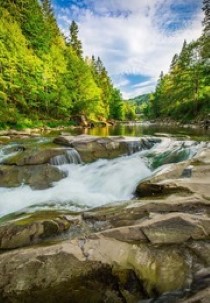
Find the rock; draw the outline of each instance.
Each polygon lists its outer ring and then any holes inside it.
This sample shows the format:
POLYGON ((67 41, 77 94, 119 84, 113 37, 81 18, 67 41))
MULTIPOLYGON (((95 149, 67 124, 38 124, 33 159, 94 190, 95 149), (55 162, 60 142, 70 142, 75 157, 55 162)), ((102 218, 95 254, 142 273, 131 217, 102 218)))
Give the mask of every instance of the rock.
POLYGON ((139 151, 145 148, 151 148, 158 141, 153 138, 144 139, 140 140, 139 138, 133 137, 124 137, 120 136, 110 137, 101 137, 95 136, 81 135, 79 136, 63 136, 57 137, 54 141, 54 143, 75 148, 82 158, 83 162, 91 162, 96 160, 100 158, 104 158, 111 159, 123 155, 131 154, 135 152, 139 151))
POLYGON ((136 242, 148 242, 148 240, 147 238, 139 226, 128 226, 130 227, 125 227, 110 229, 112 230, 107 230, 101 233, 102 235, 106 237, 113 238, 119 241, 131 243, 136 242))
MULTIPOLYGON (((0 256, 0 302, 41 302, 89 302, 99 303, 103 302, 124 303, 148 302, 167 303, 195 303, 199 302, 208 303, 209 293, 210 274, 206 268, 210 266, 210 199, 209 187, 210 181, 210 167, 208 161, 208 149, 195 160, 165 166, 163 171, 156 170, 151 180, 145 180, 140 184, 141 189, 140 193, 145 193, 146 198, 139 200, 128 201, 120 204, 112 204, 80 214, 45 214, 36 218, 36 214, 4 219, 0 226, 0 246, 2 250, 0 256), (191 176, 184 178, 183 171, 190 167, 191 176)), ((101 138, 88 136, 66 137, 59 138, 67 146, 75 145, 83 151, 88 151, 86 157, 92 160, 107 153, 123 151, 129 152, 128 145, 131 143, 133 152, 139 148, 149 148, 155 144, 154 138, 144 138, 145 141, 130 141, 123 137, 111 138, 101 138), (95 148, 97 152, 96 157, 92 155, 95 148)), ((0 183, 8 175, 10 169, 20 173, 20 179, 26 176, 28 184, 31 179, 35 179, 35 184, 43 184, 45 177, 40 181, 38 166, 12 166, 1 165, 2 177, 0 183)), ((50 167, 56 168, 43 163, 40 170, 50 167)))
POLYGON ((146 244, 130 244, 99 236, 92 239, 88 239, 85 243, 83 249, 85 254, 90 261, 99 261, 114 265, 115 268, 120 269, 126 269, 130 268, 133 269, 139 281, 141 281, 144 291, 151 295, 154 293, 161 293, 179 288, 183 288, 188 279, 189 268, 183 254, 180 254, 180 251, 172 247, 162 248, 157 248, 149 246, 146 244), (179 273, 179 281, 175 278, 179 273))
POLYGON ((66 176, 64 172, 60 171, 58 168, 48 164, 41 165, 28 165, 24 166, 6 165, 0 165, 0 187, 16 187, 25 184, 30 186, 35 189, 44 189, 52 186, 52 183, 60 180, 66 176))
POLYGON ((191 296, 190 297, 190 298, 177 301, 175 302, 180 303, 209 303, 210 293, 210 287, 207 288, 207 289, 199 291, 199 292, 191 296))
POLYGON ((0 130, 0 136, 8 136, 8 131, 6 130, 0 130))
POLYGON ((38 213, 30 215, 26 215, 14 220, 4 223, 0 225, 0 249, 11 249, 18 248, 31 245, 35 243, 38 243, 44 239, 54 237, 67 231, 72 225, 77 224, 78 220, 69 220, 64 216, 59 214, 53 213, 47 213, 46 211, 44 217, 42 213, 38 213))
POLYGON ((160 169, 154 170, 154 175, 149 179, 144 180, 137 186, 136 191, 137 196, 143 197, 158 196, 171 194, 176 193, 196 193, 208 199, 210 198, 209 186, 210 182, 210 164, 209 160, 210 156, 210 149, 204 148, 201 152, 190 160, 175 164, 169 164, 164 166, 160 169), (186 172, 188 177, 186 179, 186 172))
POLYGON ((11 139, 11 137, 9 136, 0 136, 0 142, 4 144, 4 143, 8 143, 11 139))
POLYGON ((192 164, 210 164, 210 146, 209 148, 203 149, 192 159, 192 164))
POLYGON ((139 184, 136 190, 136 194, 140 197, 159 196, 167 195, 178 192, 183 192, 190 193, 190 190, 186 188, 181 186, 177 186, 177 184, 172 182, 164 184, 165 183, 157 183, 143 182, 139 184))
POLYGON ((2 161, 3 164, 12 165, 24 166, 25 165, 38 165, 43 164, 50 163, 51 159, 57 156, 66 155, 66 151, 70 150, 67 148, 59 148, 56 146, 48 147, 44 147, 38 146, 40 147, 29 147, 13 156, 9 157, 2 161))
MULTIPOLYGON (((52 303, 60 301, 65 303, 70 302, 75 303, 79 302, 94 303, 106 302, 115 303, 124 303, 125 301, 119 290, 120 281, 112 273, 112 268, 108 265, 98 262, 90 261, 86 260, 81 248, 73 243, 64 242, 63 244, 58 244, 47 247, 38 247, 25 250, 24 249, 1 255, 0 273, 3 269, 5 273, 2 277, 0 274, 0 300, 3 302, 47 302, 52 303)), ((141 298, 140 292, 138 297, 141 298)))
POLYGON ((183 170, 181 177, 184 178, 188 178, 192 177, 192 170, 193 166, 191 165, 189 166, 183 170))
POLYGON ((177 186, 175 182, 171 181, 167 183, 168 182, 164 182, 165 180, 174 179, 180 178, 183 174, 183 172, 189 165, 189 161, 184 161, 186 162, 182 162, 174 164, 168 164, 155 171, 154 172, 153 176, 148 179, 146 179, 142 180, 140 184, 137 186, 136 191, 137 196, 144 197, 148 196, 152 196, 159 195, 157 196, 171 194, 175 192, 190 192, 190 190, 185 188, 182 186, 177 186))
MULTIPOLYGON (((172 214, 163 215, 157 215, 151 220, 145 222, 139 226, 144 234, 150 242, 157 244, 183 243, 191 239, 197 240, 208 239, 209 235, 209 231, 204 227, 206 222, 196 216, 176 213, 172 214)), ((208 224, 210 224, 210 220, 208 220, 208 224)))
POLYGON ((0 255, 0 299, 4 302, 45 302, 57 302, 58 298, 62 302, 80 302, 82 297, 84 302, 84 293, 87 302, 102 303, 105 295, 107 302, 130 302, 135 303, 142 299, 159 294, 187 287, 194 275, 194 268, 204 260, 208 260, 209 250, 208 246, 203 246, 204 240, 209 239, 210 231, 210 219, 205 214, 205 208, 208 212, 210 206, 208 202, 202 202, 196 197, 193 202, 192 198, 179 198, 176 202, 168 201, 151 202, 147 201, 135 201, 122 207, 110 207, 93 211, 84 215, 83 220, 67 215, 51 215, 43 214, 40 218, 35 214, 28 218, 16 218, 12 221, 3 223, 0 229, 1 244, 5 248, 14 248, 20 245, 29 245, 50 237, 54 237, 68 229, 68 235, 74 235, 67 240, 55 244, 46 242, 44 246, 37 245, 32 248, 24 248, 9 252, 0 255), (93 225, 90 229, 87 222, 91 220, 104 220, 110 223, 110 229, 107 229, 107 225, 101 225, 102 231, 95 233, 93 225), (204 210, 200 215, 181 213, 166 213, 179 209, 196 213, 204 210), (122 225, 123 220, 127 220, 132 225, 114 228, 114 222, 120 221, 122 225), (73 231, 79 225, 80 231, 76 236, 73 231), (151 215, 152 210, 163 214, 151 215), (200 249, 196 244, 200 243, 200 249), (82 230, 84 225, 84 235, 82 230))

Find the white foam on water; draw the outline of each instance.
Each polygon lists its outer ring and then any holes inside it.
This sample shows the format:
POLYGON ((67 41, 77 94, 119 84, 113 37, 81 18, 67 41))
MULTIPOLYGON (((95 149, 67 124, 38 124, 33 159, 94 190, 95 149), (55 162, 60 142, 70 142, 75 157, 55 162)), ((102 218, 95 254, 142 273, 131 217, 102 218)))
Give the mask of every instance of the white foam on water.
MULTIPOLYGON (((164 139, 160 144, 156 144, 152 149, 139 152, 130 156, 119 157, 113 160, 109 160, 101 159, 93 163, 84 165, 80 164, 70 164, 58 165, 59 168, 67 173, 67 177, 56 183, 51 188, 44 190, 32 190, 29 186, 23 185, 16 188, 0 188, 0 217, 10 213, 33 207, 33 211, 47 208, 52 209, 83 210, 104 205, 108 203, 131 199, 138 183, 143 179, 152 175, 152 171, 147 164, 146 158, 151 152, 155 155, 163 153, 165 151, 173 151, 177 149, 186 150, 187 157, 191 157, 197 153, 205 145, 187 141, 183 142, 175 141, 168 139, 164 139)), ((58 164, 63 162, 58 159, 58 164)))
POLYGON ((146 165, 140 154, 135 154, 135 155, 123 157, 112 160, 99 160, 93 163, 84 165, 66 164, 58 167, 68 173, 67 177, 56 183, 55 183, 53 187, 45 190, 33 190, 28 186, 23 186, 16 188, 0 188, 0 216, 2 216, 34 205, 38 208, 44 206, 69 209, 73 210, 78 209, 90 208, 102 205, 110 202, 131 199, 136 186, 140 180, 150 175, 151 171, 146 165))

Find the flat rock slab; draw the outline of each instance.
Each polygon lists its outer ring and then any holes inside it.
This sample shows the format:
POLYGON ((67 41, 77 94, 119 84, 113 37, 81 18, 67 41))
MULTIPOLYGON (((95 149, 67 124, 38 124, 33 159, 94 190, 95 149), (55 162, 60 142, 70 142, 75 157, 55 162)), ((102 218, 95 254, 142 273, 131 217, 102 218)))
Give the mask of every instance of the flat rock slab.
POLYGON ((148 138, 127 137, 120 136, 104 137, 93 136, 83 135, 78 136, 60 136, 55 139, 54 143, 75 148, 78 152, 84 162, 91 162, 101 158, 111 159, 123 155, 131 154, 138 151, 144 149, 149 149, 162 140, 148 137, 148 138))
POLYGON ((65 155, 67 151, 72 149, 68 148, 62 148, 57 146, 49 147, 43 147, 38 145, 37 147, 29 147, 22 150, 15 155, 10 157, 7 157, 4 161, 3 159, 2 164, 9 165, 15 165, 19 166, 30 165, 37 165, 50 163, 52 158, 59 156, 65 155))

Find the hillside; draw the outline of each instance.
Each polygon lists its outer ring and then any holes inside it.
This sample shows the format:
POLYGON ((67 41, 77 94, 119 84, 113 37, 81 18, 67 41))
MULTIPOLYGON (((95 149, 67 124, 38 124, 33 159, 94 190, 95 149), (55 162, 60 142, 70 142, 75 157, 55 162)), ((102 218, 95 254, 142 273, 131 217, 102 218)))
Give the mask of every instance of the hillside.
POLYGON ((123 115, 123 104, 120 92, 114 86, 100 58, 83 59, 82 42, 78 38, 78 25, 72 21, 69 32, 69 37, 65 38, 58 27, 53 11, 50 0, 36 0, 18 1, 0 0, 0 109, 0 127, 21 127, 40 126, 47 123, 57 123, 56 121, 68 122, 73 115, 84 114, 90 119, 110 118, 121 119, 123 115))
POLYGON ((141 95, 134 97, 136 98, 130 99, 130 101, 135 103, 137 106, 141 106, 142 104, 147 103, 149 102, 150 94, 144 94, 142 95, 141 95))
POLYGON ((201 36, 198 40, 190 42, 184 41, 182 49, 179 54, 175 54, 172 60, 169 72, 166 74, 161 73, 155 92, 151 96, 150 101, 145 111, 149 118, 167 117, 177 120, 205 119, 210 112, 210 0, 203 0, 203 7, 204 16, 203 23, 203 32, 201 36))

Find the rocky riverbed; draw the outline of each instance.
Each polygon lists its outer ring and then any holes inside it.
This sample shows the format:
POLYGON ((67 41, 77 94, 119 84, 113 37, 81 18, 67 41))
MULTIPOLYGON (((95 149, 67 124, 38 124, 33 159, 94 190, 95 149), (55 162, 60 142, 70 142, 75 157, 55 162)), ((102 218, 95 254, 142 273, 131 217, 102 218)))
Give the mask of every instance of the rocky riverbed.
MULTIPOLYGON (((149 137, 141 139, 118 137, 103 138, 82 136, 78 137, 63 136, 55 139, 53 145, 44 146, 42 149, 25 145, 19 145, 11 156, 2 158, 0 183, 5 187, 7 183, 15 188, 23 181, 23 176, 28 176, 25 182, 33 188, 47 188, 57 178, 65 181, 66 175, 59 165, 52 165, 53 161, 70 161, 65 151, 73 148, 79 153, 81 162, 92 162, 99 158, 113 158, 134 153, 142 157, 146 154, 147 163, 153 172, 136 184, 134 199, 127 201, 116 202, 88 210, 75 212, 70 210, 49 209, 43 210, 20 210, 15 213, 9 213, 0 219, 0 302, 76 302, 169 303, 208 303, 210 295, 210 180, 210 147, 208 143, 198 145, 188 142, 184 142, 174 149, 177 143, 173 143, 173 149, 169 156, 166 150, 157 153, 155 146, 161 143, 162 139, 149 137), (45 182, 46 176, 38 169, 49 166, 61 175, 45 182), (9 183, 11 176, 9 171, 16 169, 14 183, 9 183), (38 183, 29 180, 40 178, 38 183), (183 148, 188 152, 183 154, 183 148)), ((1 206, 5 202, 0 198, 1 206)), ((119 164, 125 166, 125 161, 119 164)), ((110 162, 116 166, 117 162, 110 162)))

